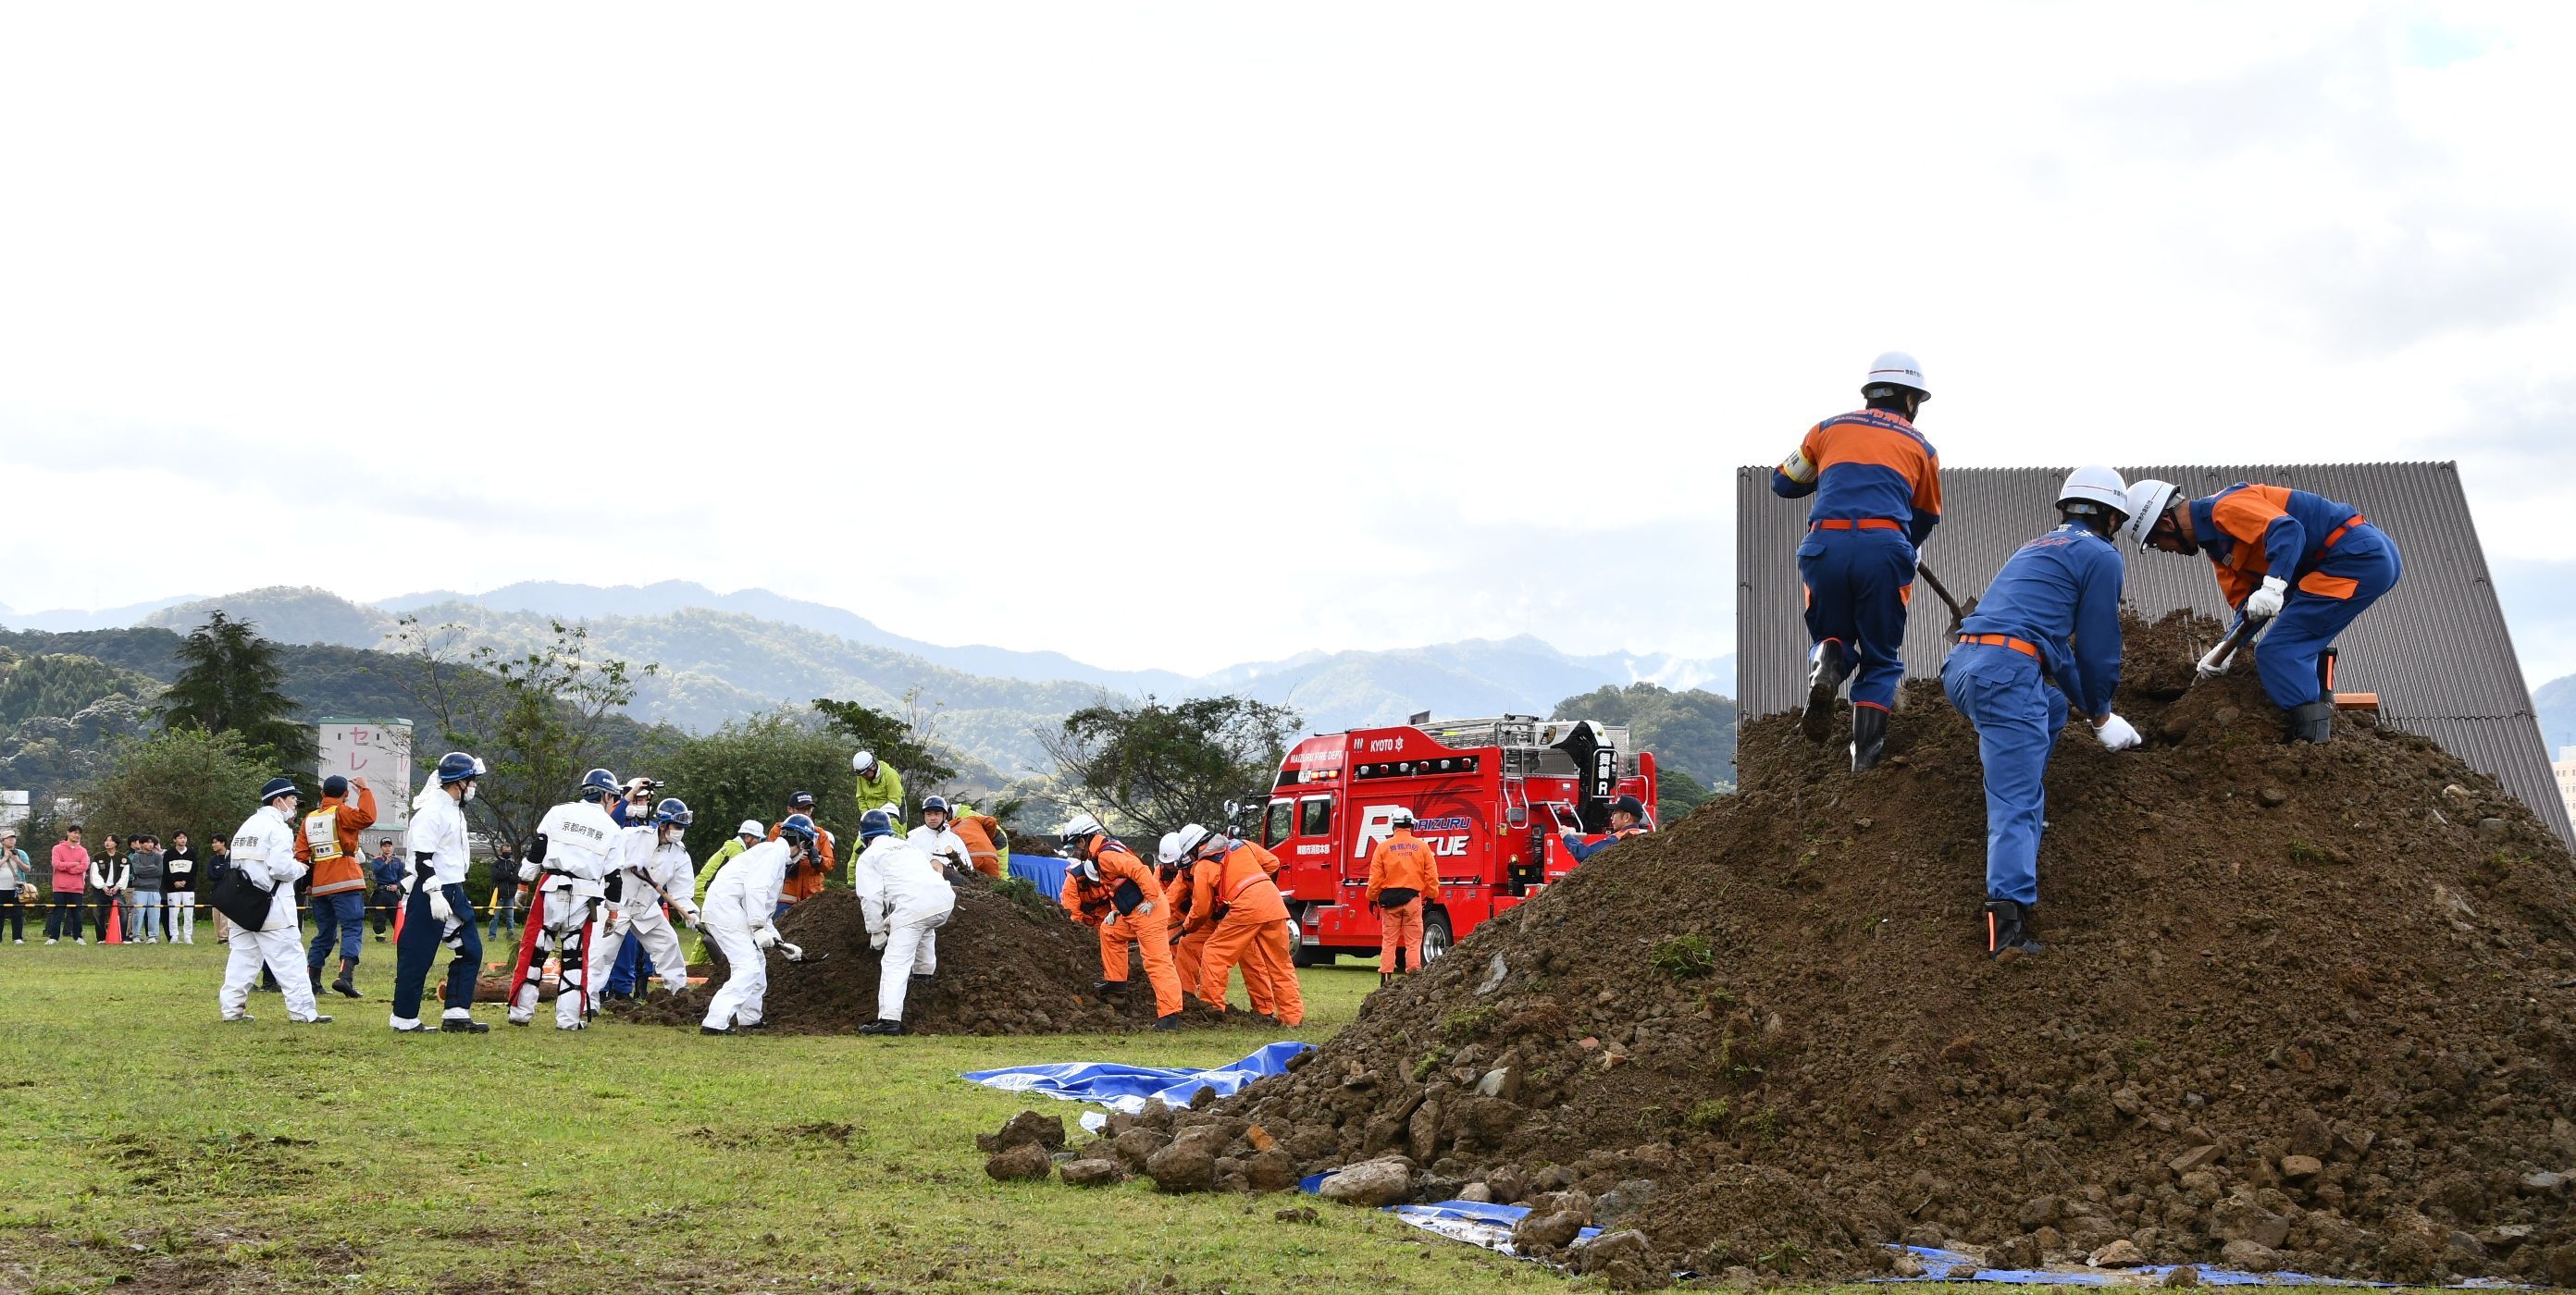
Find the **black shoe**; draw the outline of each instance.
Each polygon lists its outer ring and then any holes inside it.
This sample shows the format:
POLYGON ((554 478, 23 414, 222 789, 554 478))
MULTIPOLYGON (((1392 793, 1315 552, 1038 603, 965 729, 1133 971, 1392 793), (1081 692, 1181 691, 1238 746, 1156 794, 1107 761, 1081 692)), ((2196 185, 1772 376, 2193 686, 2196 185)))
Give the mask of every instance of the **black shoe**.
POLYGON ((905 1033, 902 1023, 898 1020, 879 1019, 859 1028, 856 1033, 863 1035, 893 1036, 905 1033))
POLYGON ((1152 1028, 1156 1031, 1177 1031, 1180 1027, 1180 1012, 1158 1017, 1152 1028))
POLYGON ((766 1018, 758 1022, 740 1025, 736 1028, 741 1030, 758 1031, 765 1031, 772 1028, 772 1022, 766 1018))
POLYGON ((1810 740, 1821 742, 1830 737, 1835 699, 1849 671, 1842 644, 1837 640, 1827 639, 1816 643, 1812 649, 1807 700, 1801 719, 1801 729, 1810 740))
POLYGON ((735 1031, 728 1026, 723 1028, 701 1024, 700 1031, 701 1035, 732 1035, 735 1031))
POLYGON ((1855 704, 1853 711, 1853 741, 1851 746, 1853 772, 1866 772, 1878 764, 1885 751, 1889 712, 1878 707, 1855 704))
POLYGON ((916 972, 909 975, 910 981, 917 985, 928 984, 933 980, 933 975, 929 973, 920 973, 916 972))
POLYGON ((353 999, 363 997, 356 987, 351 974, 344 974, 332 982, 331 987, 334 991, 353 999))
POLYGON ((1124 994, 1130 982, 1101 980, 1094 983, 1093 990, 1096 996, 1105 997, 1124 994))
POLYGON ((466 1018, 446 1018, 441 1020, 440 1031, 477 1034, 488 1033, 490 1028, 487 1023, 466 1018))
POLYGON ((291 1023, 316 1025, 329 1024, 333 1022, 334 1018, 327 1014, 318 1014, 314 1017, 299 1021, 290 1018, 291 1023))
POLYGON ((2030 910, 2018 902, 2005 899, 1990 899, 1983 905, 1989 934, 1989 957, 1998 962, 2010 962, 2022 956, 2041 952, 2045 946, 2031 936, 2030 910))
POLYGON ((1380 981, 1381 989, 1391 984, 1394 978, 1394 973, 1388 972, 1380 972, 1380 981))
POLYGON ((603 1002, 630 1002, 634 1001, 633 995, 623 991, 609 990, 603 992, 601 996, 603 1002))
POLYGON ((2288 711, 2287 736, 2289 742, 2323 744, 2330 741, 2335 707, 2329 699, 2305 703, 2288 711))

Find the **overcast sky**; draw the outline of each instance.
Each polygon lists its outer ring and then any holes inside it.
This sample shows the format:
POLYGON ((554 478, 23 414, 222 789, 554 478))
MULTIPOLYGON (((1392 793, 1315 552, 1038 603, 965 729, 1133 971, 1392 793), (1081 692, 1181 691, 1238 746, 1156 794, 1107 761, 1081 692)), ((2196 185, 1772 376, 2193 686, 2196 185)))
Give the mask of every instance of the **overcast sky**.
POLYGON ((1877 350, 1914 349, 1937 393, 1922 424, 1949 464, 2458 458, 2534 682, 2576 668, 2567 519, 2576 513, 2576 167, 2576 5, 2088 5, 1064 4, 737 6, 12 5, 0 11, 0 600, 24 610, 308 582, 361 598, 534 579, 756 586, 849 607, 900 633, 1192 670, 1291 652, 1533 632, 1572 650, 1731 651, 1734 466, 1775 461, 1815 418, 1846 409, 1877 350))

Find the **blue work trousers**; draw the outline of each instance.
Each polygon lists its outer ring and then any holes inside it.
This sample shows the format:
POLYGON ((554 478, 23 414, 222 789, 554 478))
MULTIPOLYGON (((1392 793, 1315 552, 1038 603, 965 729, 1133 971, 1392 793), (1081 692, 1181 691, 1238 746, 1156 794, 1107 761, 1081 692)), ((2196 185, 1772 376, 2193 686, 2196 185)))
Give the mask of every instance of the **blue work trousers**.
POLYGON ((1963 644, 1954 648, 1944 664, 1943 683, 1951 702, 1977 729, 1987 809, 1987 895, 2032 906, 2038 902, 2037 858, 2045 812, 2044 774, 2057 737, 2067 724, 2070 708, 2065 695, 2045 679, 2036 658, 2003 646, 1963 644))
MULTIPOLYGON (((433 915, 428 886, 415 887, 407 902, 397 946, 397 964, 391 1009, 393 1019, 418 1020, 426 983, 443 935, 443 924, 433 915)), ((444 1007, 461 1011, 472 1005, 483 947, 480 924, 463 884, 451 884, 440 888, 459 924, 460 945, 445 977, 444 1007)))
POLYGON ((643 953, 640 939, 628 938, 623 943, 604 986, 606 992, 632 995, 639 981, 654 977, 656 972, 648 955, 643 953))
POLYGON ((363 947, 364 907, 362 891, 352 890, 311 897, 311 906, 316 925, 316 934, 307 952, 307 966, 317 974, 324 967, 335 939, 339 942, 341 957, 352 962, 359 960, 363 947))
POLYGON ((1857 655, 1857 665, 1849 684, 1852 703, 1891 710, 1905 670, 1900 654, 1915 569, 1915 550, 1901 531, 1874 528, 1846 530, 1812 530, 1797 551, 1806 600, 1805 619, 1813 643, 1837 640, 1848 660, 1857 655))
POLYGON ((2403 566, 2396 545, 2376 528, 2365 523, 2347 532, 2312 573, 2290 586, 2282 611, 2255 650, 2257 669, 2267 695, 2284 710, 2325 698, 2318 674, 2318 659, 2346 627, 2399 580, 2403 566))

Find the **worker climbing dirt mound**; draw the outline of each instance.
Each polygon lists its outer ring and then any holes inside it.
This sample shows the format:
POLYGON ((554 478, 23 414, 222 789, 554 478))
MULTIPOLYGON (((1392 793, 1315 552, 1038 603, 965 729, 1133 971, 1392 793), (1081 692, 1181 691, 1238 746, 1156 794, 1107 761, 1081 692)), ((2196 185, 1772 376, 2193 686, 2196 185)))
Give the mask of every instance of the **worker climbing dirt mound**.
MULTIPOLYGON (((911 988, 903 1017, 908 1033, 1002 1035, 1113 1031, 1152 1025, 1152 995, 1138 991, 1123 1001, 1103 999, 1091 992, 1100 970, 1098 943, 1090 930, 1065 919, 1045 901, 1015 901, 979 878, 959 887, 953 914, 938 933, 936 974, 911 988)), ((875 1020, 880 956, 872 951, 856 895, 837 886, 795 905, 777 923, 784 941, 800 946, 809 961, 792 964, 776 949, 770 952, 766 1016, 775 1032, 805 1034, 848 1034, 875 1020)), ((656 995, 620 1018, 658 1024, 696 1026, 705 1010, 703 991, 679 1002, 656 995)), ((1217 1023, 1215 1014, 1194 1007, 1184 1024, 1217 1023)), ((710 972, 716 982, 725 974, 720 964, 710 972)))
MULTIPOLYGON (((2252 670, 2193 685, 2189 662, 2217 638, 2216 626, 2177 618, 2127 628, 2131 681, 2117 701, 2147 739, 2137 752, 2063 740, 2049 768, 2040 953, 2004 966, 1989 961, 1980 917, 1985 827, 1975 733, 1928 680, 1907 684, 1883 764, 1854 776, 1841 748, 1810 743, 1785 714, 1747 723, 1738 749, 1745 789, 1596 860, 1367 1003, 1357 1023, 1293 1071, 1177 1121, 1256 1125, 1307 1173, 1394 1154, 1408 1158, 1414 1195, 1485 1194, 1644 1233, 1648 1272, 1745 1268, 1803 1281, 1881 1272, 1894 1240, 1978 1247, 1989 1266, 2077 1262, 2121 1240, 2153 1262, 2209 1262, 2411 1282, 2481 1275, 2576 1283, 2568 1201, 2576 1186, 2576 863, 2534 816, 2434 744, 2344 715, 2330 744, 2289 746, 2252 670), (1745 1183, 1789 1184, 1799 1207, 1745 1183)), ((1528 1239, 1544 1251, 1562 1222, 1528 1239)))

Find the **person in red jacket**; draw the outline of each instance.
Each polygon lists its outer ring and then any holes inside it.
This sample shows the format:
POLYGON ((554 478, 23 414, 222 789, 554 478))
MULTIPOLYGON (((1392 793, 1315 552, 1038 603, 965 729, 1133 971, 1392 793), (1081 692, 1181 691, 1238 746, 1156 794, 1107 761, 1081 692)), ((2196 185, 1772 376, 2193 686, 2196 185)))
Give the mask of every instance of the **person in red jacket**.
POLYGON ((1169 936, 1167 905, 1156 873, 1113 837, 1090 815, 1082 813, 1060 829, 1061 850, 1069 863, 1058 900, 1070 919, 1098 929, 1104 976, 1094 989, 1105 995, 1123 992, 1128 982, 1128 946, 1136 945, 1156 1001, 1156 1030, 1176 1030, 1183 1004, 1169 936))
POLYGON ((1382 987, 1397 974, 1420 969, 1422 961, 1423 910, 1426 900, 1437 900, 1440 894, 1436 857, 1428 844, 1413 836, 1414 818, 1409 810, 1398 809, 1393 818, 1390 835, 1372 851, 1366 892, 1367 902, 1379 912, 1382 930, 1380 970, 1382 987))
POLYGON ((82 825, 75 823, 67 827, 64 837, 51 850, 51 901, 46 924, 46 943, 53 944, 66 933, 78 944, 84 944, 82 907, 90 864, 90 857, 82 841, 82 825))
POLYGON ((321 992, 323 968, 335 938, 340 946, 340 969, 330 988, 350 998, 360 997, 353 980, 363 949, 366 898, 370 882, 359 836, 378 819, 378 804, 366 779, 334 775, 324 780, 321 805, 303 816, 293 853, 311 869, 309 897, 317 932, 307 952, 308 976, 315 994, 321 992))

